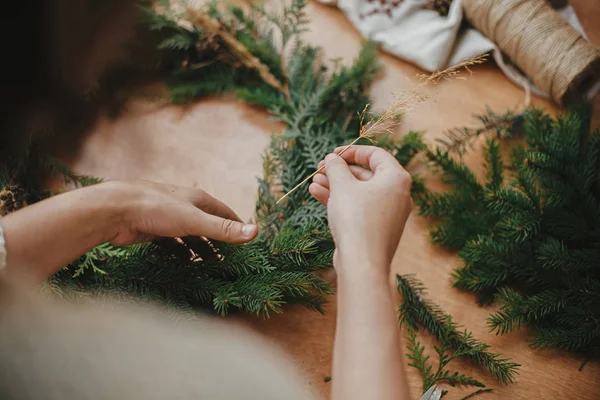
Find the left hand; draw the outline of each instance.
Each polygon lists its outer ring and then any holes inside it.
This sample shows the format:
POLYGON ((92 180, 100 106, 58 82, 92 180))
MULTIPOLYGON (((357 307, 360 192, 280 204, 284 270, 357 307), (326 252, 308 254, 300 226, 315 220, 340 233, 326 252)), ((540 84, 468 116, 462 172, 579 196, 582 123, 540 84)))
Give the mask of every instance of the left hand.
POLYGON ((97 245, 108 242, 118 245, 127 245, 149 241, 159 237, 184 237, 188 236, 205 237, 234 244, 249 242, 257 236, 258 231, 255 225, 244 224, 233 210, 200 189, 138 181, 111 181, 54 196, 4 216, 1 221, 6 241, 7 271, 9 275, 26 279, 36 284, 41 283, 61 268, 97 245))
POLYGON ((141 181, 115 181, 100 184, 105 186, 107 190, 114 191, 117 197, 123 199, 123 207, 117 224, 114 229, 110 242, 116 245, 128 245, 152 240, 158 237, 173 237, 199 236, 234 244, 247 243, 257 236, 257 226, 248 224, 244 224, 238 215, 229 207, 201 189, 184 187, 141 181))

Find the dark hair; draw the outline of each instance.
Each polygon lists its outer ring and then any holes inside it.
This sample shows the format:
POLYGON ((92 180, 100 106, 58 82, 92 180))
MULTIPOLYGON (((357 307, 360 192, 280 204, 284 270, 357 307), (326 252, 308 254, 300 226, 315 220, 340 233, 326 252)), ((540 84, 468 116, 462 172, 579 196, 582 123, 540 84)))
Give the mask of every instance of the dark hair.
POLYGON ((28 143, 44 137, 61 120, 77 119, 82 110, 81 101, 90 82, 83 80, 91 57, 98 57, 96 44, 102 43, 103 27, 113 18, 120 17, 134 2, 129 0, 21 0, 9 2, 3 6, 3 11, 0 16, 0 39, 4 56, 3 69, 0 75, 0 88, 4 101, 0 110, 0 155, 12 154, 24 149, 28 143))

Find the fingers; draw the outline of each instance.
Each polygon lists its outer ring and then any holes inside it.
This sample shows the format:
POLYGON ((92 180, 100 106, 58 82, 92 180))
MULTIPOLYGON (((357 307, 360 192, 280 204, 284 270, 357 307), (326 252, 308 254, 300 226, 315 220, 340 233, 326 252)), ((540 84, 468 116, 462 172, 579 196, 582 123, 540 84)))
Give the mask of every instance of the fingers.
MULTIPOLYGON (((354 177, 361 181, 367 181, 373 177, 373 172, 360 166, 354 165, 350 165, 349 168, 352 173, 354 177)), ((327 189, 331 188, 330 187, 329 180, 324 173, 319 173, 313 177, 313 182, 327 189)))
POLYGON ((226 219, 242 222, 241 218, 237 214, 236 212, 224 203, 202 190, 193 188, 195 189, 191 189, 188 197, 191 203, 206 213, 211 214, 226 219))
POLYGON ((203 211, 196 208, 191 207, 185 222, 186 226, 186 232, 187 236, 203 236, 215 240, 226 242, 232 244, 237 244, 246 243, 252 240, 257 236, 258 232, 257 226, 248 224, 244 224, 238 221, 217 216, 203 211))
MULTIPOLYGON (((385 170, 401 169, 402 168, 395 158, 388 152, 376 146, 352 146, 340 155, 345 161, 351 164, 361 165, 367 167, 374 172, 385 170)), ((337 147, 334 152, 339 154, 345 147, 337 147)))
POLYGON ((339 156, 335 154, 329 154, 325 159, 325 170, 331 185, 332 186, 336 184, 336 182, 341 182, 355 179, 350 170, 346 161, 339 156))
POLYGON ((318 201, 323 205, 327 205, 330 193, 329 189, 322 186, 316 183, 312 183, 309 187, 309 193, 318 201))

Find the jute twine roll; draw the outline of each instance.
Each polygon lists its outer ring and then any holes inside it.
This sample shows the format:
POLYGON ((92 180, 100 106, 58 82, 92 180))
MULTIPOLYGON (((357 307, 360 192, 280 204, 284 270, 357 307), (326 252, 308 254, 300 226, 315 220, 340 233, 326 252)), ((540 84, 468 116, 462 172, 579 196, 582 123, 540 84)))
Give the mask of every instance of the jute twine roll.
POLYGON ((511 60, 519 68, 529 77, 535 86, 547 93, 559 104, 564 105, 571 101, 582 98, 600 78, 600 50, 592 45, 574 29, 543 0, 462 0, 466 16, 475 27, 496 44, 511 60))

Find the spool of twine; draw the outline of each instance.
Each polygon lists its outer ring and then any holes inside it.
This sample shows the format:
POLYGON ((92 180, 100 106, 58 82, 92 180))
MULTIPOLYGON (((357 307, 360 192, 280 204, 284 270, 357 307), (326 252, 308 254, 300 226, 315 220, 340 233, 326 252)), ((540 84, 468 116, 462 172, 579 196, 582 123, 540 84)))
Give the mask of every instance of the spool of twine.
POLYGON ((534 84, 561 105, 583 98, 600 79, 600 50, 587 41, 543 0, 463 0, 463 6, 467 18, 477 29, 495 43, 510 60, 527 75, 534 84))

